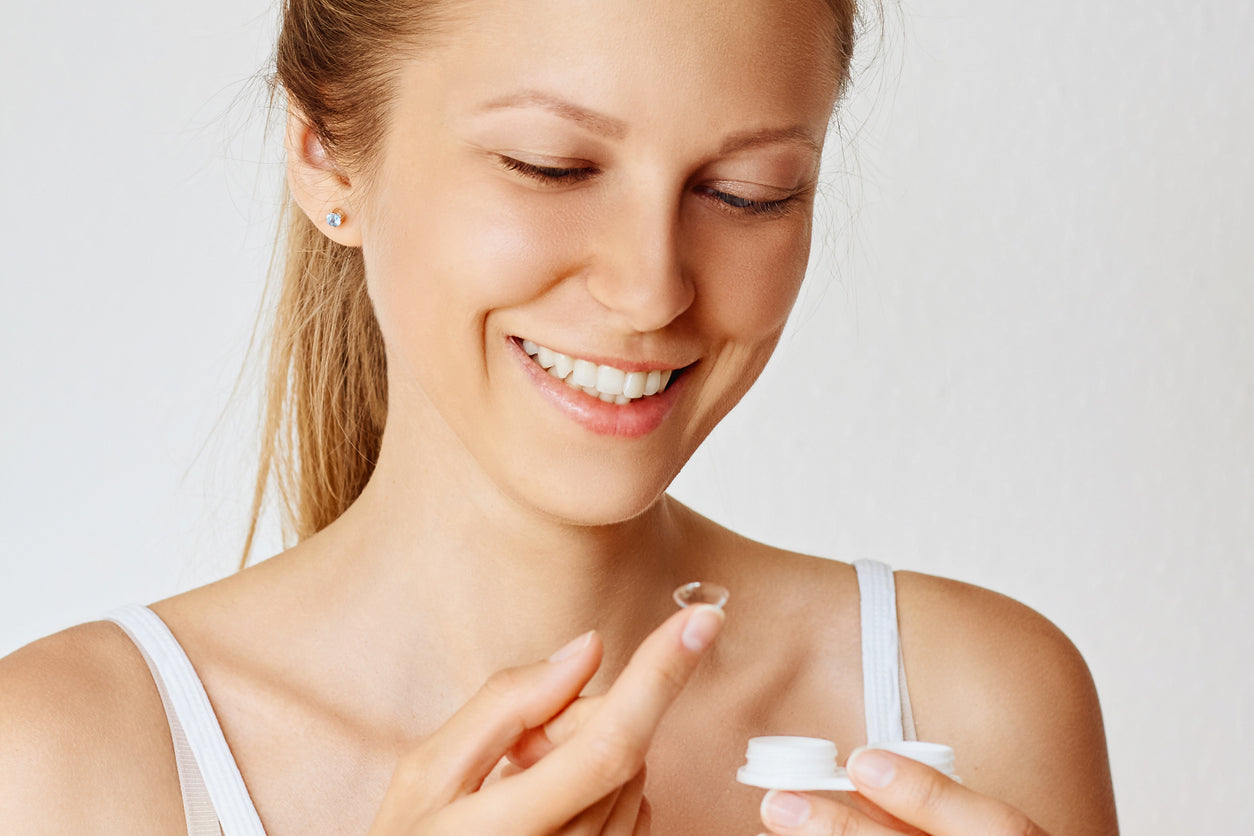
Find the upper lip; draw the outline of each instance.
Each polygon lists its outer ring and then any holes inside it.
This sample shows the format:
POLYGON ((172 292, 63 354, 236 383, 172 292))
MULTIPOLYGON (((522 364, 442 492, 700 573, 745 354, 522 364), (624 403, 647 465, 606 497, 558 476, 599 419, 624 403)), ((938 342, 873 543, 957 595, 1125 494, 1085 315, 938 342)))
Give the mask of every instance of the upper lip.
POLYGON ((521 347, 521 343, 525 339, 575 359, 584 360, 600 365, 610 366, 626 372, 647 372, 655 370, 669 370, 676 371, 692 365, 695 361, 681 362, 662 360, 632 360, 589 352, 580 351, 576 352, 563 349, 547 342, 529 337, 514 335, 513 340, 521 347))

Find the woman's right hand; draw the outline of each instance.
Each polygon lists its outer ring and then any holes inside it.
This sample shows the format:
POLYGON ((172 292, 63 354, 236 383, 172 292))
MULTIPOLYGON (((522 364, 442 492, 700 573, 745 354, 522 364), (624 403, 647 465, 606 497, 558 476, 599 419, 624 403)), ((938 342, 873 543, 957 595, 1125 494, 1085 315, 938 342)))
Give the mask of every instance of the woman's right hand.
POLYGON ((615 683, 569 738, 558 741, 536 762, 484 787, 484 780, 528 731, 533 734, 574 701, 600 665, 602 646, 595 632, 579 637, 546 661, 498 672, 447 722, 399 762, 370 832, 371 836, 479 834, 640 836, 649 832, 649 810, 643 794, 645 756, 658 725, 721 628, 724 614, 716 608, 702 605, 677 612, 645 639, 615 683))

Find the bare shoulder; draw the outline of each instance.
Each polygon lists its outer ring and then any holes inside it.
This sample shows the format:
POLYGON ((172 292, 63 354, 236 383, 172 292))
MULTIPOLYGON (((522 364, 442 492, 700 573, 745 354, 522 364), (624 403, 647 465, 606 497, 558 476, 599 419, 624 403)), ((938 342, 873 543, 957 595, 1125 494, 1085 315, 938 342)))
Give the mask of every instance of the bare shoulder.
POLYGON ((171 740, 159 696, 141 654, 120 629, 111 623, 95 622, 74 627, 30 644, 0 660, 0 817, 7 833, 177 833, 184 825, 171 740))
POLYGON ((1115 833, 1115 814, 1101 710, 1092 677, 1079 650, 1052 622, 1030 608, 1010 598, 976 586, 917 573, 901 572, 897 574, 899 622, 913 708, 920 738, 953 745, 964 780, 975 789, 1021 808, 1050 833, 1115 833))

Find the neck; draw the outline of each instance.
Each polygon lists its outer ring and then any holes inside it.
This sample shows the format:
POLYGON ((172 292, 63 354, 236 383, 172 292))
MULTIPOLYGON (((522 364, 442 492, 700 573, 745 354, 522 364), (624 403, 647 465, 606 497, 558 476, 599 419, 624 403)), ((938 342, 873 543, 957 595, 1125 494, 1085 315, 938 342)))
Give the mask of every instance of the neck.
POLYGON ((665 495, 635 518, 609 525, 579 525, 559 520, 502 493, 458 445, 401 443, 394 434, 386 439, 372 480, 356 503, 332 526, 309 542, 327 572, 335 612, 349 621, 345 635, 370 635, 371 667, 393 681, 379 684, 399 702, 414 699, 434 682, 440 682, 448 699, 459 704, 496 670, 542 659, 579 633, 596 628, 605 642, 605 658, 591 692, 608 686, 645 635, 675 609, 669 595, 676 585, 696 578, 685 556, 692 553, 688 511, 665 495))

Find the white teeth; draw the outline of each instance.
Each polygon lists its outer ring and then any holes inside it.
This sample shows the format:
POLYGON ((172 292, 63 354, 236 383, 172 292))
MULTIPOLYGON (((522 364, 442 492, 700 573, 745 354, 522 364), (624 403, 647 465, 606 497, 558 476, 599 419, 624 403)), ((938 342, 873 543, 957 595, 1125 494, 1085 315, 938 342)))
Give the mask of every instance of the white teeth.
POLYGON ((573 388, 584 392, 605 402, 625 405, 636 399, 656 394, 665 390, 672 375, 672 369, 658 369, 647 372, 638 371, 628 372, 613 366, 597 364, 586 360, 575 358, 540 345, 531 340, 525 339, 520 341, 524 351, 552 376, 563 381, 573 388))
POLYGON ((653 370, 648 373, 644 389, 644 395, 647 396, 655 394, 660 391, 661 385, 661 372, 657 370, 653 370))
POLYGON ((596 388, 599 392, 613 396, 623 394, 623 389, 626 373, 612 366, 602 365, 597 369, 596 388))
POLYGON ((622 394, 628 398, 637 398, 643 396, 648 375, 646 372, 631 372, 626 374, 622 390, 622 394))
POLYGON ((595 388, 597 376, 597 365, 588 361, 580 359, 576 359, 574 363, 572 376, 575 382, 581 386, 595 388))

